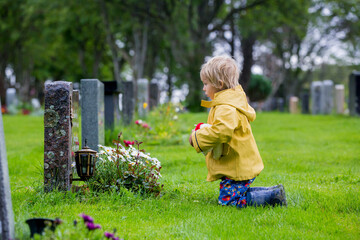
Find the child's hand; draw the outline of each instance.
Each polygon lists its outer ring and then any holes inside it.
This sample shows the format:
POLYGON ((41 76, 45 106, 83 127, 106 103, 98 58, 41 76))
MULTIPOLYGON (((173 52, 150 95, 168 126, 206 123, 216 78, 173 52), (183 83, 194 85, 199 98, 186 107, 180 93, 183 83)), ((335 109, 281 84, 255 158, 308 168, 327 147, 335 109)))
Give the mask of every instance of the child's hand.
POLYGON ((190 134, 189 138, 189 142, 192 147, 193 145, 192 138, 192 134, 190 134))

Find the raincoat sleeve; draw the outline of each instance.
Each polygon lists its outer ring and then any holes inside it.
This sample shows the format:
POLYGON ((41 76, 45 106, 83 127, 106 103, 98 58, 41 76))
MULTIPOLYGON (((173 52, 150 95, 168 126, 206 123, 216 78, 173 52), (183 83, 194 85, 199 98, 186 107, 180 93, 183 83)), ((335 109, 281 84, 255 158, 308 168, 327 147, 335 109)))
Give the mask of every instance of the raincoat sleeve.
POLYGON ((231 139, 233 135, 234 131, 239 125, 239 115, 238 111, 234 107, 226 105, 218 105, 214 110, 214 120, 211 127, 203 128, 193 132, 192 137, 193 146, 197 152, 205 152, 212 148, 220 143, 228 143, 231 139))

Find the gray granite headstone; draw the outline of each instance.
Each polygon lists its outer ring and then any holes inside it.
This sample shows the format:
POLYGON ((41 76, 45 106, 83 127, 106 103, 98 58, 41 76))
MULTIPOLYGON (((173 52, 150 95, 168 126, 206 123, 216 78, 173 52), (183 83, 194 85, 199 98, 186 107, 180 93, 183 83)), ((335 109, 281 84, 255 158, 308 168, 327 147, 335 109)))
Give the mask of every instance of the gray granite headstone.
POLYGON ((158 107, 157 106, 159 102, 160 93, 159 92, 159 87, 157 83, 156 82, 152 82, 150 83, 149 100, 149 104, 150 110, 156 107, 158 107))
POLYGON ((117 81, 106 81, 102 82, 104 85, 104 91, 105 97, 104 95, 105 113, 105 127, 109 129, 113 129, 115 124, 120 120, 119 99, 120 90, 118 87, 117 81))
POLYGON ((127 125, 131 123, 133 119, 134 111, 135 107, 134 88, 133 82, 122 82, 121 90, 122 94, 122 118, 125 124, 127 125))
POLYGON ((321 112, 321 94, 322 82, 318 81, 315 81, 311 83, 311 106, 312 114, 320 114, 321 112))
POLYGON ((47 192, 57 189, 63 191, 70 190, 71 187, 70 178, 72 171, 71 162, 72 164, 71 149, 71 111, 72 87, 72 83, 63 81, 56 81, 56 82, 45 83, 45 100, 44 123, 44 187, 47 192))
POLYGON ((355 116, 360 116, 360 72, 356 71, 355 71, 351 73, 349 79, 349 107, 350 115, 355 116))
MULTIPOLYGON (((71 141, 72 145, 71 145, 72 167, 73 165, 74 167, 75 159, 75 152, 79 150, 80 146, 80 124, 79 120, 81 116, 81 112, 79 98, 79 91, 77 90, 73 90, 71 105, 71 127, 72 125, 71 132, 71 141)), ((75 168, 73 167, 72 172, 74 172, 75 168)))
POLYGON ((14 218, 12 206, 10 186, 8 167, 7 160, 5 144, 5 138, 4 134, 2 117, 2 113, 0 111, 0 239, 6 240, 9 239, 14 239, 15 232, 14 231, 14 218))
POLYGON ((321 89, 321 105, 320 103, 321 113, 324 114, 331 114, 334 106, 334 85, 332 80, 324 80, 321 89))
POLYGON ((81 130, 82 134, 81 136, 82 146, 84 146, 85 138, 87 141, 87 146, 93 150, 98 151, 98 144, 104 145, 105 137, 105 127, 104 110, 105 112, 104 103, 104 87, 103 83, 96 79, 81 79, 81 111, 82 115, 81 122, 81 130))
POLYGON ((146 79, 138 79, 137 84, 138 84, 137 101, 137 108, 139 117, 144 117, 147 115, 149 107, 149 81, 146 79))
POLYGON ((9 107, 13 105, 17 106, 18 102, 17 96, 16 93, 16 89, 14 88, 8 88, 6 91, 6 103, 7 107, 9 107))
POLYGON ((282 98, 278 98, 277 101, 277 107, 280 112, 284 112, 284 99, 282 98))
POLYGON ((335 85, 335 99, 336 113, 338 114, 342 114, 344 113, 344 109, 345 97, 344 85, 340 84, 336 84, 338 85, 335 85))

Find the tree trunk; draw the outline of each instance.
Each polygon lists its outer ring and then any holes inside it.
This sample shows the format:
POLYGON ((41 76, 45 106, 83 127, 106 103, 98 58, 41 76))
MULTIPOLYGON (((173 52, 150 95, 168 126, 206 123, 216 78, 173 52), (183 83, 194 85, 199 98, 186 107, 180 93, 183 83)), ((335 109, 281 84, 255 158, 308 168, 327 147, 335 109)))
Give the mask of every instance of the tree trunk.
POLYGON ((254 47, 256 40, 255 36, 254 35, 250 35, 250 36, 242 38, 241 41, 241 47, 243 55, 243 62, 242 71, 240 75, 240 79, 239 82, 242 86, 245 92, 246 92, 251 78, 251 70, 254 63, 253 54, 254 47))
POLYGON ((113 64, 114 66, 114 77, 116 81, 117 81, 119 85, 121 80, 120 77, 120 73, 118 61, 118 56, 117 49, 115 43, 115 39, 112 33, 111 32, 107 9, 104 0, 100 0, 100 5, 101 13, 103 20, 106 32, 106 39, 111 51, 113 64))

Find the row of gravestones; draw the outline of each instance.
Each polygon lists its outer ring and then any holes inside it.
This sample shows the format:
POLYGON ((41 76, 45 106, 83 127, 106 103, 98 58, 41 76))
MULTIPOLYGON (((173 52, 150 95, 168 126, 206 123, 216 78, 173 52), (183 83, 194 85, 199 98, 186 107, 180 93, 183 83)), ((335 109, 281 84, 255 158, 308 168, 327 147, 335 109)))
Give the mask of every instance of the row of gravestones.
MULTIPOLYGON (((74 153, 79 150, 80 128, 79 117, 81 112, 81 141, 83 146, 86 139, 87 141, 87 146, 92 149, 97 151, 99 144, 103 145, 105 137, 105 127, 113 127, 114 121, 119 115, 119 92, 122 92, 122 110, 125 123, 126 122, 130 124, 134 110, 134 102, 132 82, 125 82, 118 88, 116 82, 101 82, 96 79, 82 79, 80 87, 81 103, 81 108, 79 102, 79 92, 72 89, 72 84, 69 82, 58 81, 49 83, 45 85, 45 101, 44 124, 45 129, 44 142, 44 182, 46 191, 51 191, 55 188, 62 190, 69 190, 71 186, 72 163, 74 162, 74 153)), ((149 89, 153 92, 158 92, 157 84, 150 84, 145 78, 138 80, 138 93, 141 106, 138 107, 140 116, 145 116, 147 109, 141 105, 149 102, 149 89)), ((153 101, 152 106, 156 106, 158 98, 153 101)))
MULTIPOLYGON (((344 108, 345 102, 345 90, 344 85, 340 84, 334 86, 333 80, 325 80, 323 81, 316 81, 312 82, 311 87, 310 94, 306 92, 300 94, 301 108, 301 113, 310 113, 310 96, 311 98, 311 113, 315 115, 320 114, 331 114, 334 110, 338 114, 344 114, 345 110, 344 108)), ((360 115, 360 72, 354 72, 350 75, 349 86, 349 100, 348 104, 350 115, 360 115)), ((284 111, 284 100, 281 98, 272 98, 267 103, 264 109, 271 110, 275 110, 284 111)), ((290 97, 289 102, 289 113, 298 113, 299 97, 290 97)))
MULTIPOLYGON (((74 161, 74 153, 79 150, 80 128, 80 124, 79 120, 81 114, 81 135, 83 144, 86 138, 88 145, 91 149, 98 150, 98 144, 104 144, 105 114, 106 111, 104 102, 110 102, 115 110, 118 106, 118 91, 115 85, 108 85, 114 83, 106 83, 106 91, 103 83, 96 79, 83 79, 81 82, 81 102, 79 91, 73 90, 73 86, 71 82, 58 81, 45 84, 44 138, 44 187, 45 191, 51 191, 55 189, 66 191, 70 190, 73 169, 72 164, 74 161)), ((14 239, 14 219, 12 207, 8 169, 2 120, 2 113, 0 112, 0 210, 0 239, 14 239)), ((127 121, 131 121, 134 103, 133 96, 133 88, 131 82, 124 82, 121 87, 123 99, 123 108, 124 116, 128 116, 127 121)), ((148 85, 148 80, 139 80, 138 93, 141 97, 140 102, 145 103, 149 102, 149 106, 154 106, 158 103, 156 99, 151 102, 148 100, 157 95, 158 91, 157 85, 153 84, 148 85), (149 87, 151 94, 149 98, 143 96, 149 96, 149 87)), ((110 117, 114 117, 116 113, 109 112, 110 117)), ((143 106, 138 109, 147 110, 143 106)))

